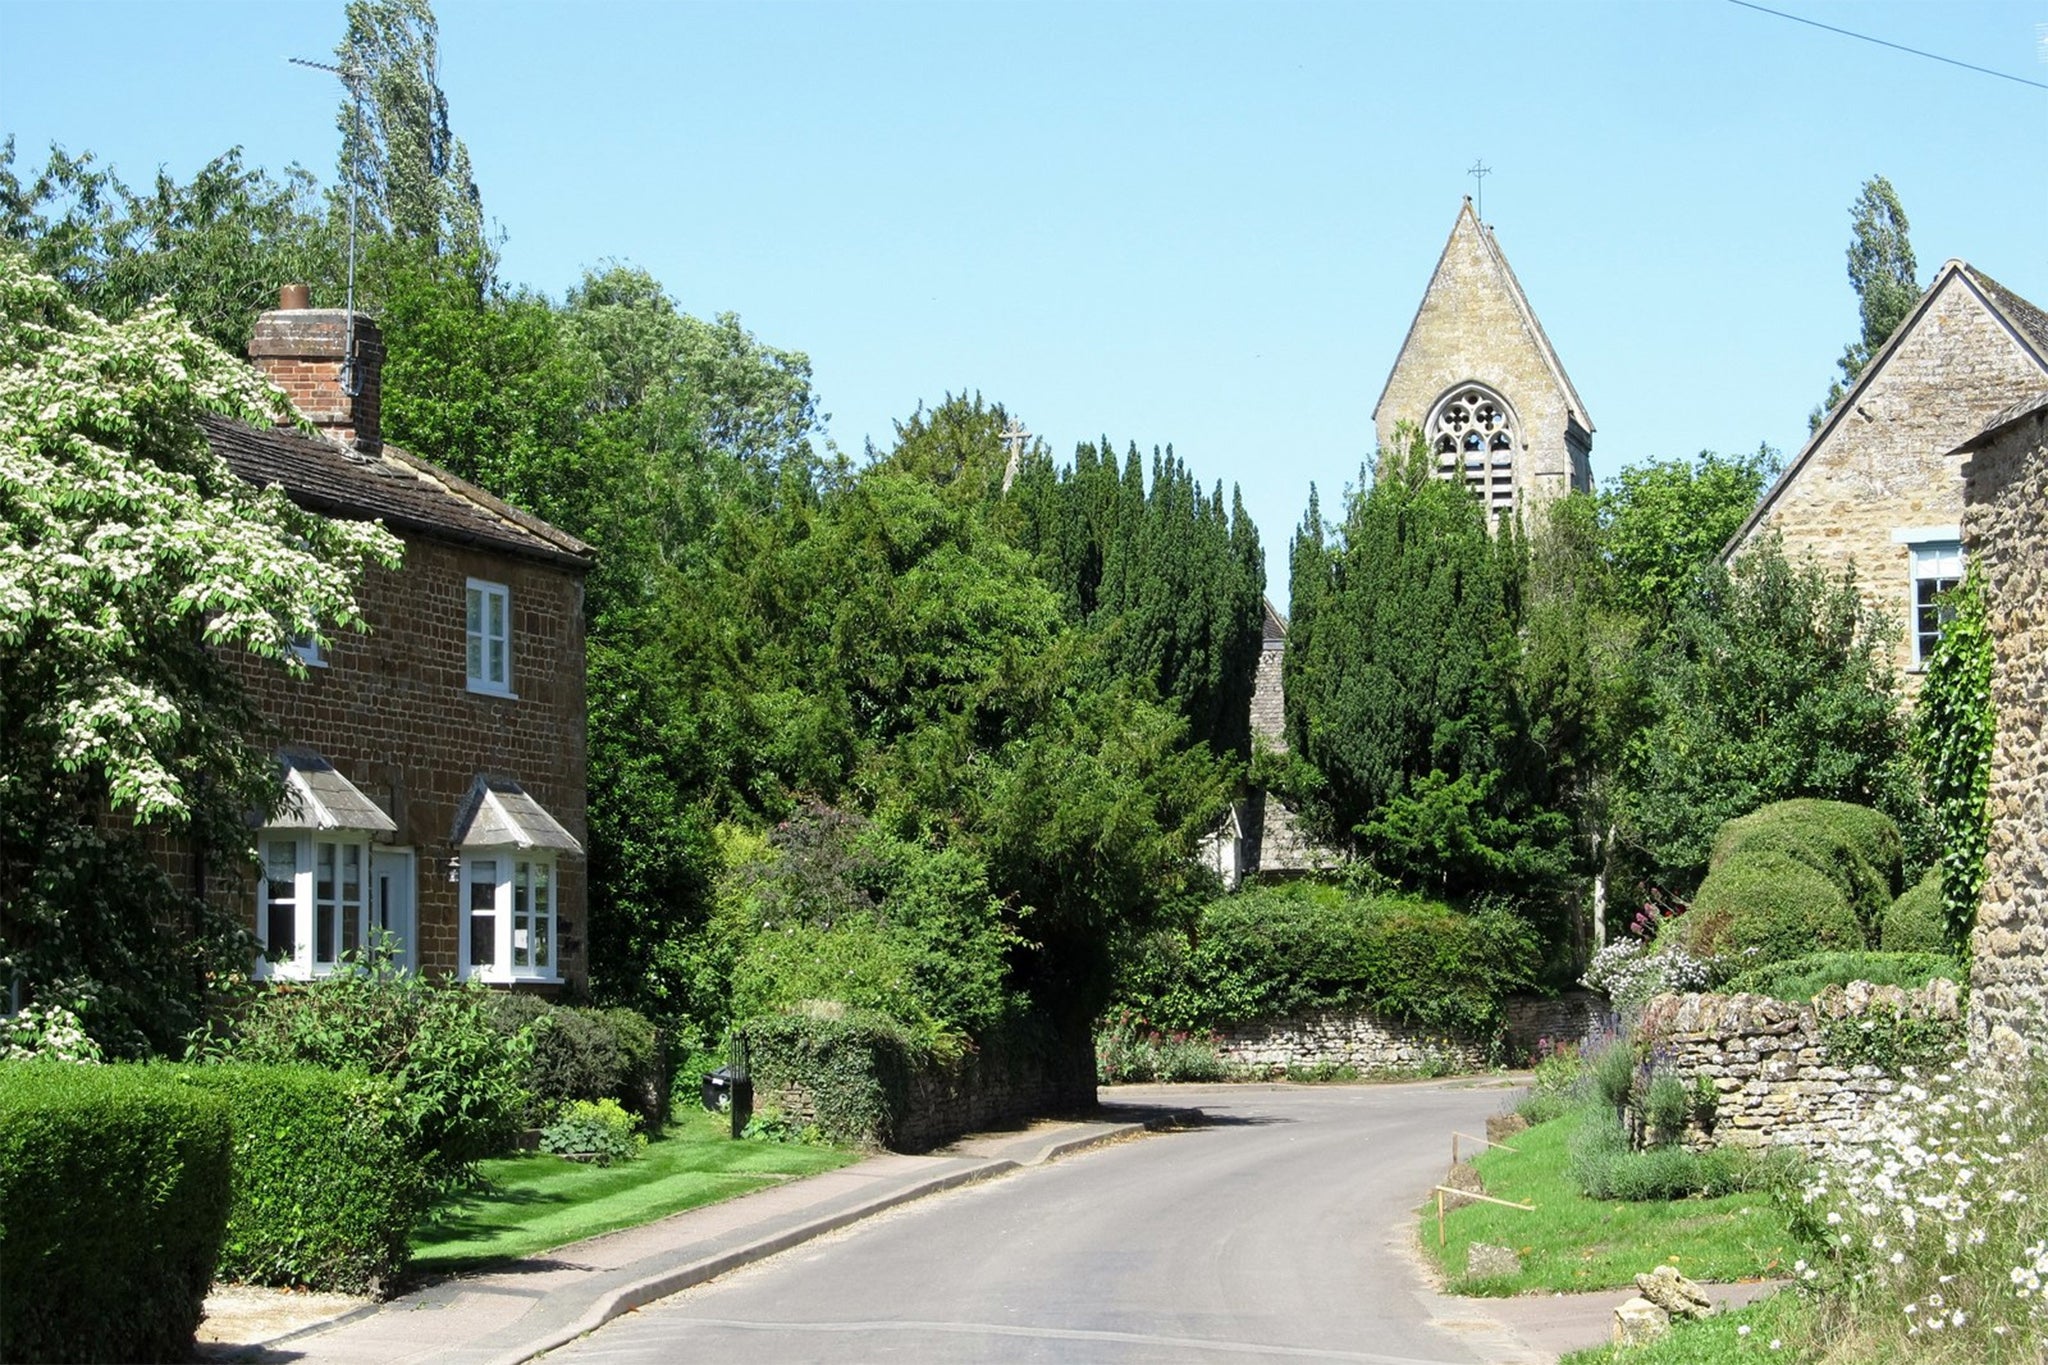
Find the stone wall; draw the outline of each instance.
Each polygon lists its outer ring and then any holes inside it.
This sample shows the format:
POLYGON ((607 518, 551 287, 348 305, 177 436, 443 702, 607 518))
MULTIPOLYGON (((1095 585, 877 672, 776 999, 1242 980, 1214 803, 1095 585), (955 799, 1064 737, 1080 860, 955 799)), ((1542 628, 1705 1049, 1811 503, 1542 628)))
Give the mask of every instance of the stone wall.
POLYGON ((1738 551, 1777 531, 1794 560, 1809 556, 1833 574, 1853 564, 1863 599, 1902 628, 1893 659, 1910 693, 1918 691, 1910 629, 1912 606, 1910 540, 1951 538, 1965 506, 1963 480, 1948 453, 2021 395, 2043 386, 2043 370, 1994 312, 1966 267, 1958 264, 1940 274, 1925 304, 1781 479, 1737 545, 1738 551))
POLYGON ((1967 553, 1984 572, 1987 613, 1994 644, 1993 702, 1997 717, 1988 793, 1991 826, 1982 898, 1974 933, 1970 1030, 1972 1048, 2005 1055, 2048 1047, 2048 739, 2042 720, 2048 713, 2048 410, 2037 402, 1970 444, 1964 529, 1967 553))
POLYGON ((1262 1073, 1283 1074, 1289 1070, 1347 1067, 1363 1075, 1482 1070, 1491 1062, 1489 1043, 1380 1019, 1365 1013, 1327 1011, 1287 1020, 1237 1026, 1219 1031, 1218 1051, 1231 1065, 1262 1073))
POLYGON ((1960 993, 1954 982, 1939 978, 1916 990, 1859 983, 1826 989, 1808 1005, 1757 995, 1692 994, 1655 997, 1646 1007, 1636 1037, 1650 1046, 1660 1068, 1690 1086, 1702 1075, 1711 1081, 1717 1100, 1711 1132, 1696 1126, 1687 1135, 1687 1146, 1793 1146, 1814 1153, 1834 1145, 1862 1120, 1876 1097, 1894 1092, 1897 1083, 1873 1065, 1847 1065, 1831 1054, 1824 1032, 1831 1021, 1890 1011, 1913 1019, 1960 1020, 1960 993))
POLYGON ((1505 1028, 1506 1056, 1511 1064, 1522 1064, 1547 1046, 1552 1049, 1567 1045, 1580 1047, 1612 1032, 1613 1008, 1602 994, 1586 990, 1570 990, 1553 997, 1515 997, 1505 1002, 1505 1028))

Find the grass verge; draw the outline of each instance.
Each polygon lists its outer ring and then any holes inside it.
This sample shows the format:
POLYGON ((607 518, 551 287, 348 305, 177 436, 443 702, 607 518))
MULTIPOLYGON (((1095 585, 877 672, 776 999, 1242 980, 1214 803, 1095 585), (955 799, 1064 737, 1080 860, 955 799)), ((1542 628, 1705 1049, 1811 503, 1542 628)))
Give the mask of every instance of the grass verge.
POLYGON ((1813 1360, 1816 1322, 1812 1303, 1789 1289, 1747 1307, 1707 1319, 1675 1323, 1670 1333, 1654 1342, 1638 1347, 1605 1346, 1569 1353, 1562 1358, 1560 1365, 1748 1365, 1758 1362, 1795 1362, 1813 1360))
POLYGON ((859 1154, 839 1149, 729 1139, 726 1117, 694 1111, 680 1117, 635 1160, 608 1167, 587 1166, 539 1153, 480 1162, 482 1186, 447 1199, 431 1210, 414 1234, 412 1270, 435 1275, 528 1255, 596 1235, 640 1225, 674 1213, 740 1195, 787 1178, 829 1170, 856 1160, 859 1154))
POLYGON ((1567 1142, 1574 1120, 1569 1116, 1522 1131, 1512 1141, 1515 1151, 1491 1150, 1477 1161, 1488 1194, 1537 1206, 1533 1213, 1475 1202, 1448 1212, 1445 1247, 1439 1247, 1434 1200, 1423 1212, 1420 1233, 1425 1253, 1438 1265, 1453 1293, 1500 1297, 1534 1290, 1567 1292, 1629 1286, 1634 1276, 1667 1262, 1695 1280, 1727 1281, 1785 1275, 1798 1252, 1768 1193, 1742 1193, 1711 1199, 1637 1202, 1592 1200, 1581 1194, 1567 1176, 1567 1142), (1467 1249, 1475 1241, 1510 1247, 1522 1253, 1521 1273, 1473 1280, 1466 1275, 1467 1249))

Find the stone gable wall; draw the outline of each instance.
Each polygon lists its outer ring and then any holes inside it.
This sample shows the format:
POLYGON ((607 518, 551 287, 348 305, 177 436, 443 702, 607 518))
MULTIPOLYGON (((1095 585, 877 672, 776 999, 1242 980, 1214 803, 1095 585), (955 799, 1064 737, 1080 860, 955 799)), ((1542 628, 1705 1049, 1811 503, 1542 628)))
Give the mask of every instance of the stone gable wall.
POLYGON ((1830 1020, 1861 1017, 1875 1009, 1914 1018, 1957 1020, 1961 1011, 1960 993, 1954 982, 1939 978, 1916 990, 1857 983, 1824 991, 1811 1004, 1790 1003, 1759 995, 1692 994, 1656 997, 1647 1005, 1636 1036, 1650 1045, 1661 1069, 1691 1086, 1697 1076, 1709 1078, 1718 1099, 1711 1134, 1695 1126, 1686 1136, 1687 1146, 1795 1147, 1818 1154, 1849 1136, 1879 1096, 1893 1094, 1898 1084, 1873 1065, 1845 1065, 1831 1054, 1824 1033, 1830 1020))
POLYGON ((1912 670, 1911 616, 1912 590, 1909 546, 1892 538, 1901 529, 1958 525, 1965 504, 1962 477, 1947 453, 1982 429, 1992 417, 2048 380, 1961 276, 1952 278, 1855 399, 1853 408, 1778 492, 1772 504, 1738 549, 1777 531, 1793 561, 1809 555, 1833 574, 1854 563, 1864 602, 1888 614, 1900 633, 1894 657, 1910 695, 1918 690, 1919 674, 1912 670))
POLYGON ((2043 731, 2048 714, 2048 428, 2038 412, 1969 458, 1964 526, 1966 551, 1984 572, 1988 617, 1994 642, 1993 703, 1997 715, 1988 796, 1991 827, 1983 894, 1974 935, 1970 1030, 1973 1049, 2005 1054, 2048 1048, 2048 737, 2043 731))
MULTIPOLYGON (((457 813, 479 772, 510 775, 587 847, 585 661, 581 578, 573 572, 514 556, 412 536, 399 571, 369 567, 357 594, 369 632, 339 632, 308 677, 293 680, 276 664, 238 655, 236 663, 261 715, 279 730, 282 743, 315 749, 392 817, 399 830, 385 842, 415 850, 417 961, 423 970, 453 972, 458 962, 458 884, 449 880, 457 813), (470 577, 508 585, 512 611, 511 698, 469 691, 466 670, 466 588, 470 577)), ((562 977, 580 987, 587 978, 586 860, 563 854, 558 863, 557 927, 562 977)), ((254 893, 247 875, 242 882, 253 925, 254 893)))
POLYGON ((1565 438, 1572 416, 1568 401, 1513 298, 1510 286, 1483 240, 1476 219, 1461 215, 1395 364, 1374 419, 1381 447, 1391 448, 1398 422, 1425 423, 1437 400, 1457 384, 1477 381, 1505 398, 1518 419, 1522 448, 1515 452, 1517 502, 1526 507, 1533 497, 1551 497, 1570 491, 1575 465, 1565 438))

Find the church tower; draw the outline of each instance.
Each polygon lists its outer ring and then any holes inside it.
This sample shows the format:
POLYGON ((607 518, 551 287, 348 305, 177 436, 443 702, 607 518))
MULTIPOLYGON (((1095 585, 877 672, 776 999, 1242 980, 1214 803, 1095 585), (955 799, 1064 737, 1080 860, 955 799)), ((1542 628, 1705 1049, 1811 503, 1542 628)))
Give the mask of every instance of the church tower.
POLYGON ((1439 477, 1462 480, 1491 514, 1531 509, 1568 491, 1592 491, 1589 457, 1593 425, 1489 227, 1480 222, 1467 196, 1373 414, 1381 447, 1392 448, 1397 424, 1408 421, 1424 431, 1439 477))

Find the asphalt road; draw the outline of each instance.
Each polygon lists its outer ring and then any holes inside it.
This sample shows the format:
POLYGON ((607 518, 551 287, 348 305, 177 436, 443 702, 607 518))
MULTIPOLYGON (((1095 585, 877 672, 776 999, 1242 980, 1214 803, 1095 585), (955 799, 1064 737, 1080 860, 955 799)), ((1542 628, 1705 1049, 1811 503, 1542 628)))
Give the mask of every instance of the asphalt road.
POLYGON ((1504 1095, 1495 1084, 1445 1082, 1374 1086, 1217 1086, 1131 1091, 1131 1098, 1201 1107, 1210 1121, 1198 1128, 1147 1136, 920 1202, 620 1318, 547 1359, 621 1365, 657 1362, 1080 1361, 1113 1363, 1297 1359, 1399 1364, 1533 1360, 1485 1317, 1427 1294, 1410 1257, 1414 1207, 1447 1166, 1451 1131, 1479 1132, 1504 1095))

